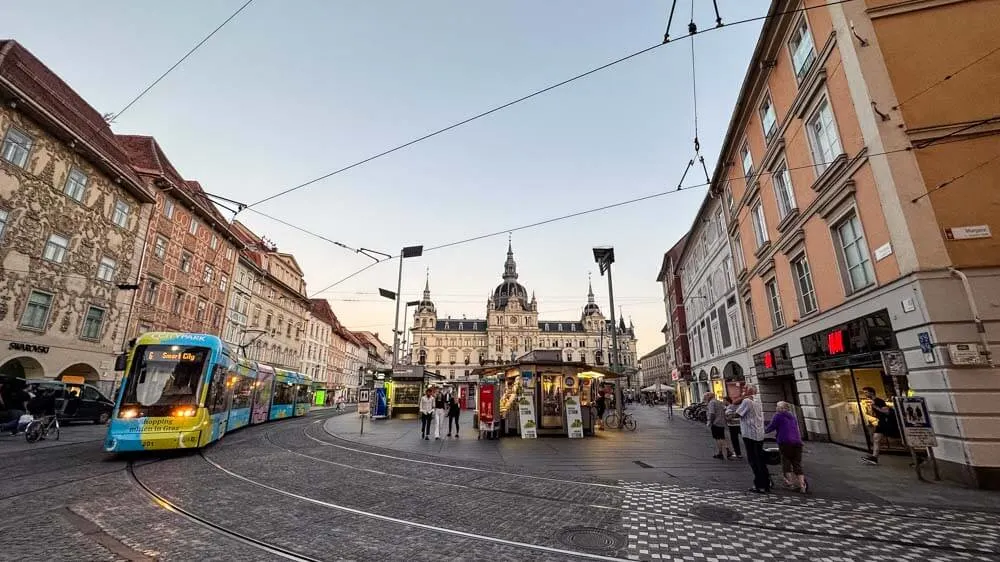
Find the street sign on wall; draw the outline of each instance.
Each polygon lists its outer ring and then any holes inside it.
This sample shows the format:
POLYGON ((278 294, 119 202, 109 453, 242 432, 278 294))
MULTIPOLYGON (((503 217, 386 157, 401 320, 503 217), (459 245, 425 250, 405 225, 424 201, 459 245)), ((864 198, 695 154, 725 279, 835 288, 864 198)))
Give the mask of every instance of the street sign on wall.
POLYGON ((919 449, 923 448, 936 447, 937 443, 925 401, 924 397, 898 397, 898 412, 903 426, 904 436, 908 445, 913 448, 919 449))
POLYGON ((881 356, 884 370, 887 375, 894 377, 902 377, 907 375, 908 371, 902 351, 882 351, 881 356))
POLYGON ((359 403, 366 403, 370 402, 370 389, 359 389, 359 397, 358 399, 359 403))

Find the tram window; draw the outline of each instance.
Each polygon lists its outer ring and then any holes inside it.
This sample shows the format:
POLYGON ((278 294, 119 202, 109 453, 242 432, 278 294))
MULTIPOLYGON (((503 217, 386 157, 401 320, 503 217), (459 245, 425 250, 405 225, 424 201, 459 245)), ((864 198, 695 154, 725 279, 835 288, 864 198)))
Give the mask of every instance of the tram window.
POLYGON ((250 405, 253 387, 253 380, 247 377, 239 376, 233 388, 233 396, 232 409, 248 408, 250 405))
POLYGON ((196 404, 197 393, 209 350, 199 347, 154 345, 154 346, 137 346, 132 364, 132 369, 128 377, 124 402, 129 403, 138 403, 144 406, 163 405, 196 404))
POLYGON ((310 403, 310 390, 309 386, 305 385, 296 385, 297 392, 296 401, 298 403, 310 403))
POLYGON ((279 382, 275 384, 275 394, 273 402, 274 405, 288 405, 293 404, 295 396, 295 389, 294 385, 287 383, 279 382))
POLYGON ((213 373, 206 404, 212 414, 227 411, 227 389, 226 384, 228 373, 226 369, 221 366, 217 366, 213 373))

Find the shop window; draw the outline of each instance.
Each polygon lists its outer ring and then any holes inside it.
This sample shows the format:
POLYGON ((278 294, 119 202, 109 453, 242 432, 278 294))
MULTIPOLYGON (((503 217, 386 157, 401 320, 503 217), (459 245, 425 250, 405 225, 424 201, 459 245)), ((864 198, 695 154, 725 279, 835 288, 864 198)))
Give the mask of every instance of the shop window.
POLYGON ((800 312, 800 316, 805 316, 814 312, 817 308, 815 293, 811 276, 810 268, 806 257, 803 255, 792 262, 792 269, 796 282, 796 288, 800 312))
POLYGON ((778 290, 776 279, 772 279, 765 284, 765 291, 767 295, 768 304, 771 320, 773 330, 777 330, 784 327, 784 320, 781 305, 780 294, 778 290))
POLYGON ((838 245, 838 256, 846 272, 846 285, 849 294, 861 290, 875 283, 875 279, 866 242, 857 214, 853 213, 848 217, 842 220, 835 228, 838 245))

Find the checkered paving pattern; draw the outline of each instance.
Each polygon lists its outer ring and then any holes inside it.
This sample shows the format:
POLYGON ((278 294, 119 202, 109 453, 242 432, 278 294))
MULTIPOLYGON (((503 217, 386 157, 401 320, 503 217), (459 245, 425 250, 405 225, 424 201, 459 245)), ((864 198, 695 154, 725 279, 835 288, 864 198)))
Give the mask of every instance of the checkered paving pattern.
POLYGON ((1000 518, 995 514, 941 510, 823 500, 776 495, 760 496, 748 493, 701 490, 676 486, 621 482, 624 487, 623 522, 628 540, 629 560, 715 561, 734 560, 914 560, 1000 560, 1000 518), (697 506, 729 507, 739 513, 743 519, 736 523, 712 522, 697 517, 690 512, 697 506))

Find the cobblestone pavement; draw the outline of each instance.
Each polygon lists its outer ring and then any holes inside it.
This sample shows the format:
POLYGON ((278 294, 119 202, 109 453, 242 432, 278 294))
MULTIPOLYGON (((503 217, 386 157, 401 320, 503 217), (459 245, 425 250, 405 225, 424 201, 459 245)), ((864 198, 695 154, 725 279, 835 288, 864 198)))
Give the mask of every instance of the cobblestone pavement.
POLYGON ((240 430, 202 452, 133 459, 134 477, 164 498, 155 502, 126 472, 126 461, 106 458, 99 448, 73 444, 3 456, 0 465, 10 477, 0 480, 0 509, 6 514, 0 560, 438 560, 442 559, 553 560, 601 559, 710 561, 726 560, 1000 560, 1000 515, 993 512, 887 503, 872 495, 865 499, 772 494, 767 496, 679 484, 676 478, 634 479, 630 469, 617 478, 604 478, 604 472, 568 468, 587 461, 564 447, 597 447, 599 457, 610 458, 606 442, 545 439, 522 445, 540 458, 517 456, 518 439, 501 451, 505 462, 496 461, 498 442, 420 442, 403 450, 347 441, 327 432, 357 422, 355 415, 330 418, 331 412, 316 412, 308 417, 240 430), (273 550, 263 550, 250 541, 268 544, 273 550), (443 456, 449 447, 462 452, 443 456))

